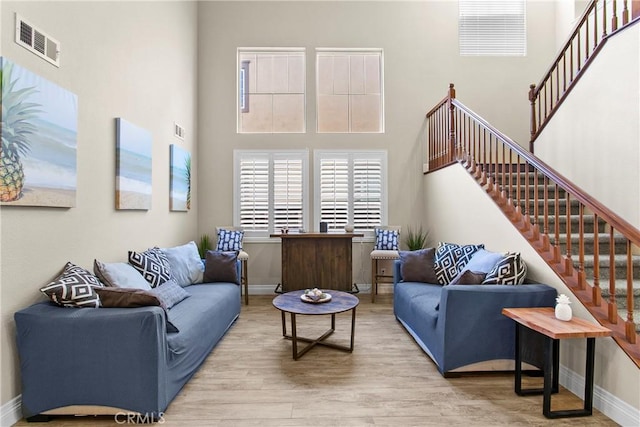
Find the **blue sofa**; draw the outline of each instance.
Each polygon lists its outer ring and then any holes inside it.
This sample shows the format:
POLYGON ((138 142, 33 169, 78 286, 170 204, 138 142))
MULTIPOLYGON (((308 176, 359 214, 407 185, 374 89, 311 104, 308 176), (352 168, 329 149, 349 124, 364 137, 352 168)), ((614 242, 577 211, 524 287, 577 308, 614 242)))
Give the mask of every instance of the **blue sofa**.
POLYGON ((186 288, 190 296, 166 312, 158 306, 127 308, 63 308, 51 302, 37 303, 16 313, 17 342, 22 380, 22 408, 26 419, 37 420, 52 414, 116 414, 123 412, 142 414, 141 420, 161 420, 168 405, 195 372, 240 314, 240 288, 236 283, 192 284, 186 288), (167 333, 167 319, 179 332, 167 333))
POLYGON ((418 282, 403 282, 401 271, 401 261, 394 262, 394 313, 397 319, 436 364, 440 373, 444 376, 449 376, 458 372, 473 371, 498 371, 514 369, 515 326, 513 321, 501 314, 502 308, 513 307, 533 307, 554 306, 557 293, 554 288, 543 284, 503 285, 443 285, 418 282))

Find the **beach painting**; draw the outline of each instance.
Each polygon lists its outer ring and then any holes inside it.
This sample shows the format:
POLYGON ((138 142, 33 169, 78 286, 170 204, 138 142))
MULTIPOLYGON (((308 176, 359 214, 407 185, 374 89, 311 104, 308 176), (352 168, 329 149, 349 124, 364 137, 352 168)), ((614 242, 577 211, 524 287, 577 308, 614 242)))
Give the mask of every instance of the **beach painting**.
POLYGON ((191 156, 189 152, 174 144, 170 144, 170 211, 188 211, 191 206, 191 156))
POLYGON ((20 66, 4 57, 0 57, 2 118, 0 165, 0 205, 8 206, 76 207, 77 174, 77 151, 78 101, 76 95, 20 66))
POLYGON ((151 210, 152 186, 152 136, 150 132, 121 118, 116 118, 116 209, 125 210, 151 210))

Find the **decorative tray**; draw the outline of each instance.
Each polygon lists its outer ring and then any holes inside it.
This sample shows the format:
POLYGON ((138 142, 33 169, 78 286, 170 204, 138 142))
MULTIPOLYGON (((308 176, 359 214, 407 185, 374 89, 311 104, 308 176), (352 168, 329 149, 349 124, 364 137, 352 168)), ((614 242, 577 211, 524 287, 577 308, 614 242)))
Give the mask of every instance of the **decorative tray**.
POLYGON ((300 295, 302 301, 309 303, 315 303, 313 304, 323 303, 327 302, 331 300, 331 295, 327 293, 323 293, 320 299, 315 300, 311 298, 305 294, 300 295))

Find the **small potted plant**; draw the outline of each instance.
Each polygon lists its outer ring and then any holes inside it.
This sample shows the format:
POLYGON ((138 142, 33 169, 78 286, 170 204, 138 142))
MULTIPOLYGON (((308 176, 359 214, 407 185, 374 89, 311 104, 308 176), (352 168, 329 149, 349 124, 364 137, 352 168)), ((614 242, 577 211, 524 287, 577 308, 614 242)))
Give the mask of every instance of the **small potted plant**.
POLYGON ((419 228, 414 229, 411 227, 407 227, 407 232, 405 242, 409 250, 411 251, 423 249, 425 246, 428 235, 428 231, 423 230, 422 226, 417 227, 419 228))
POLYGON ((205 259, 207 251, 211 250, 212 248, 212 243, 210 238, 207 234, 203 234, 200 238, 198 246, 199 256, 200 254, 201 259, 205 259))

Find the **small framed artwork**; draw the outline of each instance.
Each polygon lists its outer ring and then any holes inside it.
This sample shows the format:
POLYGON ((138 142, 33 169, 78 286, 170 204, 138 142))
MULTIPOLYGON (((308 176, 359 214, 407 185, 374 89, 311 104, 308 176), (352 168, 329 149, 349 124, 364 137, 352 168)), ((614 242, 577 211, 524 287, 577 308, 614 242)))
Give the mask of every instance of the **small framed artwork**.
POLYGON ((174 144, 170 144, 170 211, 188 211, 191 206, 191 153, 174 144))
POLYGON ((116 194, 115 199, 116 209, 123 210, 151 210, 152 192, 152 136, 150 132, 131 123, 121 118, 116 118, 116 194))

